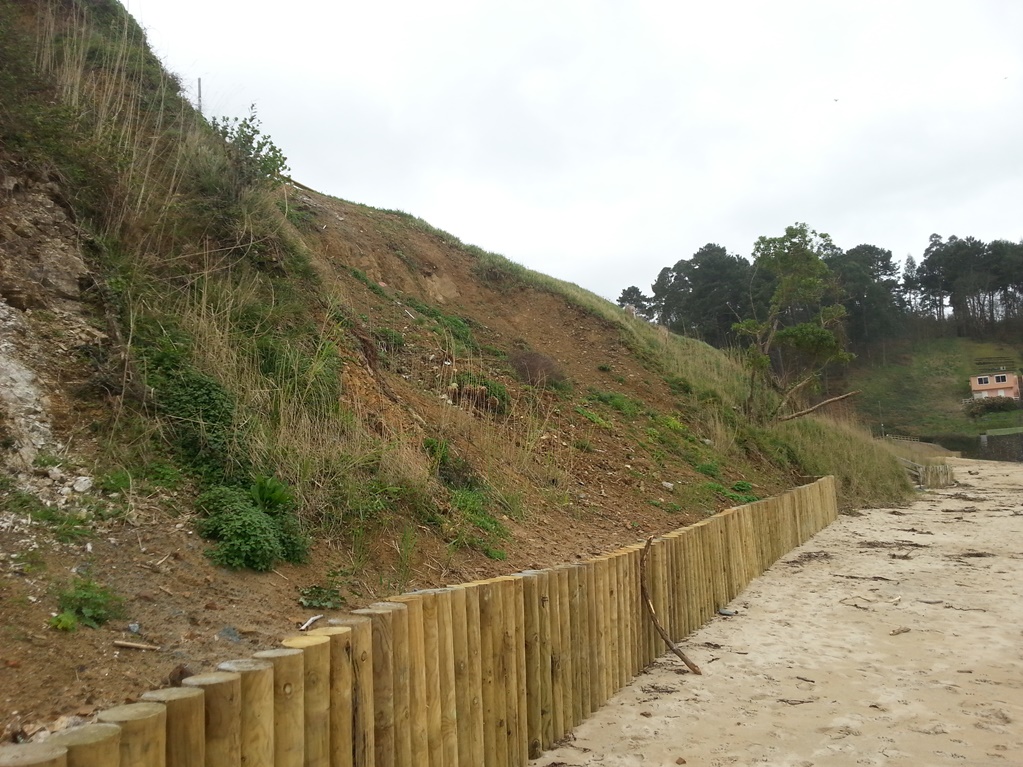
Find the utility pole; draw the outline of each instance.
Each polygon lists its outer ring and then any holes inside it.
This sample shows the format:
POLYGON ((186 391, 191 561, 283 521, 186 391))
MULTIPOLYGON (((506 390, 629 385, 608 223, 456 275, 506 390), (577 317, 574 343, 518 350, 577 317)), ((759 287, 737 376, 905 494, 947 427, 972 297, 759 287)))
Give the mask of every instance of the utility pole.
POLYGON ((202 114, 202 87, 201 78, 198 78, 198 110, 201 116, 202 114))

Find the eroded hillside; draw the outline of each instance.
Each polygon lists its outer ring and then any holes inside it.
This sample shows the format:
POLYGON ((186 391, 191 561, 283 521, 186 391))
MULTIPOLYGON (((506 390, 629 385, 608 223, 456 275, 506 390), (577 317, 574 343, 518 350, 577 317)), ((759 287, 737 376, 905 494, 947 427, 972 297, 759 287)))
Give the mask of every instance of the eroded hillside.
POLYGON ((59 714, 85 715, 175 677, 274 643, 312 615, 361 606, 387 594, 574 560, 686 524, 728 506, 772 494, 821 472, 838 474, 847 505, 898 498, 906 486, 899 467, 853 428, 810 418, 776 425, 762 415, 740 361, 632 318, 596 296, 468 245, 407 214, 369 209, 252 171, 237 154, 237 133, 219 133, 194 113, 142 43, 141 32, 116 3, 19 3, 2 6, 4 44, 21 55, 1 72, 13 108, 0 112, 0 377, 1 624, 0 715, 8 737, 23 736, 59 714), (115 641, 135 642, 157 650, 118 648, 115 641))

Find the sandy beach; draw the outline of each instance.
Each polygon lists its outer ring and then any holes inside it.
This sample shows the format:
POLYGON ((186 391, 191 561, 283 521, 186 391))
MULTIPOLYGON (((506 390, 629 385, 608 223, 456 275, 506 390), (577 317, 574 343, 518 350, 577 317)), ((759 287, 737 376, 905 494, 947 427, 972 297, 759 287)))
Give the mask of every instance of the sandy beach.
POLYGON ((818 765, 1023 765, 1023 478, 1023 465, 953 459, 958 486, 920 494, 908 508, 867 510, 846 516, 779 561, 728 606, 738 614, 714 619, 681 645, 705 673, 690 675, 673 655, 666 655, 578 728, 562 745, 532 763, 539 767, 655 765, 771 765, 791 767, 818 765))

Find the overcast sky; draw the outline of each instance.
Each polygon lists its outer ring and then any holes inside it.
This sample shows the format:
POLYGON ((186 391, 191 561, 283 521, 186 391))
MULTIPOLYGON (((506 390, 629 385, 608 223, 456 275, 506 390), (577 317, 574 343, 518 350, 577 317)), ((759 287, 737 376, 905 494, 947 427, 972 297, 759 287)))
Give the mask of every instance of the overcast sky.
POLYGON ((829 234, 844 249, 868 242, 919 259, 931 233, 1021 240, 1023 227, 1023 3, 1016 0, 900 0, 719 2, 572 0, 418 0, 406 1, 124 0, 169 69, 182 77, 193 97, 200 77, 206 116, 245 116, 255 102, 264 129, 285 152, 295 180, 347 200, 409 212, 469 242, 613 299, 629 284, 648 291, 659 270, 713 242, 747 257, 759 235, 777 236, 797 220, 829 234))

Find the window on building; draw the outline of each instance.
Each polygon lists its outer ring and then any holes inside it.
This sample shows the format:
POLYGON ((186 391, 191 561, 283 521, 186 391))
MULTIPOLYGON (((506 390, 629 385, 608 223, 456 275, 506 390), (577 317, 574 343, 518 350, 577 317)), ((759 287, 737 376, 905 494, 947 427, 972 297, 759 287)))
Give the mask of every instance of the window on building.
POLYGON ((995 382, 998 383, 1006 383, 1007 379, 1006 375, 1002 374, 1003 375, 995 375, 995 382))
POLYGON ((989 377, 985 376, 977 377, 977 381, 978 385, 985 385, 989 384, 989 377))

